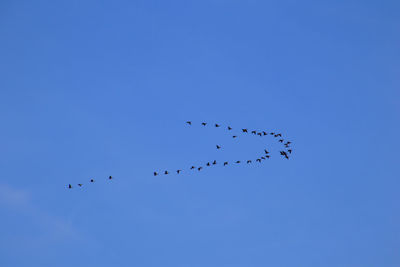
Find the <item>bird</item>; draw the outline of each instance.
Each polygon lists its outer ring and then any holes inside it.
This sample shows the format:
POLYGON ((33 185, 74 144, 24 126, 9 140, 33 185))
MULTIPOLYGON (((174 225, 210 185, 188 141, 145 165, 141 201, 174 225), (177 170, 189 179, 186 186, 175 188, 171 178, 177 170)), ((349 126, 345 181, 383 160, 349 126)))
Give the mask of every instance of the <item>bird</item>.
POLYGON ((263 132, 262 131, 263 135, 267 135, 268 133, 264 131, 263 132))
POLYGON ((92 179, 89 181, 93 183, 94 181, 94 179, 92 179))
POLYGON ((156 176, 159 174, 156 172, 153 173, 155 177, 156 176))
POLYGON ((290 159, 289 158, 286 152, 284 151, 280 151, 281 155, 283 155, 286 159, 290 159))
POLYGON ((114 178, 111 176, 108 177, 109 181, 110 180, 114 178))
POLYGON ((258 162, 261 162, 261 159, 259 158, 255 160, 258 162))
POLYGON ((267 158, 270 158, 270 156, 268 155, 264 156, 267 158))
POLYGON ((68 186, 68 189, 72 189, 72 185, 70 183, 68 186))
POLYGON ((190 170, 191 169, 195 169, 195 166, 191 166, 190 170))
POLYGON ((281 139, 278 141, 282 143, 282 142, 285 140, 281 139))
POLYGON ((288 144, 288 145, 292 143, 289 141, 287 141, 286 144, 288 144))
POLYGON ((199 171, 203 168, 201 167, 199 167, 198 170, 199 171))
POLYGON ((265 154, 269 154, 269 153, 265 148, 264 150, 265 154))
POLYGON ((212 164, 215 165, 217 164, 216 160, 214 160, 212 164))
POLYGON ((235 135, 231 137, 235 138, 238 136, 235 135))
POLYGON ((290 150, 289 148, 288 151, 291 155, 292 151, 291 148, 290 150))
POLYGON ((261 131, 260 133, 257 133, 257 135, 262 136, 262 135, 261 131))
POLYGON ((289 146, 288 144, 284 144, 287 149, 289 146))
POLYGON ((207 123, 204 122, 200 123, 204 126, 206 126, 207 123))
POLYGON ((272 132, 269 134, 273 135, 276 133, 272 132))
POLYGON ((78 184, 79 187, 82 187, 84 185, 82 184, 78 184))
POLYGON ((224 162, 223 165, 224 166, 228 165, 228 162, 224 162))
POLYGON ((261 159, 265 160, 266 159, 263 155, 261 158, 261 159))
POLYGON ((242 129, 242 132, 247 133, 249 131, 246 129, 242 129))
POLYGON ((282 137, 282 134, 278 133, 280 134, 277 134, 277 136, 282 137))
POLYGON ((242 161, 237 160, 239 161, 236 161, 236 163, 240 163, 242 161))
POLYGON ((256 131, 252 130, 254 131, 251 131, 252 134, 256 134, 256 131))
POLYGON ((181 171, 182 170, 180 170, 175 171, 177 172, 178 175, 181 171))
POLYGON ((207 162, 206 166, 210 166, 210 162, 207 162))
POLYGON ((165 176, 166 175, 170 173, 167 171, 164 172, 165 176))
POLYGON ((227 128, 228 130, 232 130, 232 129, 229 125, 227 128))
POLYGON ((251 160, 247 160, 247 164, 251 163, 252 161, 251 160))
POLYGON ((190 121, 185 122, 190 125, 193 123, 190 121))
POLYGON ((216 148, 218 149, 222 148, 218 145, 216 145, 216 148))
POLYGON ((220 127, 220 125, 216 124, 215 123, 215 127, 220 127))

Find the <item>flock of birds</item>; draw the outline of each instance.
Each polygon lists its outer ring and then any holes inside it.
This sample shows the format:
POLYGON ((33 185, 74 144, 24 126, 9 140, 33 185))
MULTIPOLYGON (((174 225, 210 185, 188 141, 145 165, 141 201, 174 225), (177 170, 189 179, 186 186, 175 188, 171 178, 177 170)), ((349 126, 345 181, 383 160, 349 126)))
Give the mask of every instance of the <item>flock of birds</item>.
MULTIPOLYGON (((291 153, 292 155, 291 141, 286 141, 282 138, 282 134, 280 133, 271 132, 263 131, 249 130, 243 127, 239 133, 246 134, 252 134, 258 136, 265 136, 269 135, 274 137, 280 143, 284 146, 284 149, 280 151, 280 155, 285 158, 289 159, 291 153)), ((261 163, 261 162, 270 158, 270 152, 265 148, 262 155, 254 161, 261 163)), ((234 164, 238 164, 246 162, 246 164, 251 164, 254 159, 248 159, 244 161, 238 160, 234 161, 234 164)), ((162 174, 166 175, 170 174, 170 171, 166 170, 164 172, 154 171, 153 174, 155 176, 162 174)), ((207 162, 204 167, 209 167, 218 164, 216 160, 212 160, 214 161, 207 162)), ((203 168, 203 166, 191 166, 188 170, 196 170, 201 171, 203 168)), ((226 166, 230 163, 227 161, 223 161, 221 165, 226 166)), ((179 168, 175 173, 180 174, 184 170, 179 168)), ((201 125, 205 127, 210 124, 206 122, 202 122, 201 125)), ((226 126, 226 128, 229 132, 233 130, 231 126, 226 126)), ((217 128, 221 127, 221 125, 215 122, 214 127, 217 128)), ((74 187, 69 183, 67 186, 68 189, 72 189, 74 187)), ((222 149, 221 145, 216 144, 216 149, 222 149)), ((187 121, 186 124, 190 126, 192 125, 192 121, 187 121)), ((90 179, 89 182, 94 184, 95 180, 94 179, 90 179)), ((84 184, 80 183, 76 185, 81 188, 84 184)), ((111 180, 114 178, 109 175, 107 180, 111 180)), ((232 138, 237 138, 237 135, 232 135, 232 138)))
MULTIPOLYGON (((290 141, 286 141, 282 138, 282 134, 273 132, 262 131, 250 130, 242 127, 241 132, 242 134, 246 134, 250 133, 257 136, 265 136, 269 135, 274 137, 280 143, 284 146, 284 149, 280 151, 280 155, 287 159, 289 159, 291 152, 292 154, 292 148, 289 146, 293 143, 290 141)), ((264 160, 270 159, 270 152, 266 149, 264 149, 264 154, 255 160, 255 161, 260 163, 264 160)), ((251 164, 253 161, 253 159, 248 159, 244 161, 238 160, 233 163, 238 164, 246 162, 247 164, 251 164)), ((153 174, 155 176, 162 174, 167 175, 171 173, 167 170, 163 171, 165 172, 154 171, 153 174)), ((188 170, 196 170, 201 171, 203 168, 203 166, 191 166, 188 170)), ((205 167, 209 167, 217 164, 216 160, 205 163, 205 167)), ((223 161, 221 165, 226 166, 230 163, 227 161, 223 161)), ((227 131, 231 131, 234 129, 230 126, 226 126, 227 131)), ((210 124, 206 122, 202 122, 201 125, 205 127, 210 124)), ((213 127, 218 128, 222 126, 216 122, 213 127)), ((182 169, 178 169, 175 173, 179 174, 184 171, 182 169)), ((192 121, 187 121, 186 124, 192 127, 192 121)), ((216 149, 221 149, 221 145, 216 144, 216 149)), ((237 138, 237 135, 232 135, 232 138, 237 138)))

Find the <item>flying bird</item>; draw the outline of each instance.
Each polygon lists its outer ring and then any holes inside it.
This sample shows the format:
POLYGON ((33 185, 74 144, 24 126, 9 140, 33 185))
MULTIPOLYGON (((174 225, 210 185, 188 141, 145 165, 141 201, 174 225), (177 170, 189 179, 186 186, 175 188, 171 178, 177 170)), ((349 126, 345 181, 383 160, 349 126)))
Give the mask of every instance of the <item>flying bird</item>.
POLYGON ((210 166, 210 162, 207 162, 206 166, 210 166))
POLYGON ((257 135, 262 136, 262 135, 261 131, 260 133, 257 133, 257 135))
POLYGON ((236 161, 236 163, 240 163, 242 161, 237 160, 239 161, 236 161))
POLYGON ((206 126, 207 123, 204 122, 200 123, 204 126, 206 126))
POLYGON ((70 183, 68 186, 68 189, 72 189, 72 185, 70 183))
POLYGON ((164 172, 165 176, 166 175, 170 173, 167 171, 164 172))
POLYGON ((89 181, 93 183, 94 181, 94 179, 92 179, 89 181))
POLYGON ((289 141, 287 141, 286 144, 288 144, 288 145, 292 143, 289 141))
POLYGON ((256 134, 256 131, 252 130, 254 131, 251 131, 252 134, 256 134))
POLYGON ((289 148, 288 151, 291 155, 292 151, 291 148, 290 150, 289 148))
POLYGON ((216 160, 214 160, 212 164, 215 165, 217 164, 216 160))
POLYGON ((222 148, 218 145, 216 145, 216 148, 218 149, 222 148))
POLYGON ((268 133, 264 131, 263 132, 262 131, 263 135, 267 135, 268 133))
POLYGON ((242 129, 242 132, 247 133, 249 131, 246 129, 242 129))
POLYGON ((195 166, 191 166, 190 170, 191 169, 195 169, 195 166))
POLYGON ((190 121, 185 122, 190 125, 192 125, 192 122, 190 121))
POLYGON ((178 175, 182 170, 177 170, 178 171, 176 171, 178 175))
POLYGON ((261 159, 259 158, 255 160, 258 162, 261 162, 261 159))
POLYGON ((203 168, 201 167, 199 167, 198 170, 199 171, 203 168))
POLYGON ((156 172, 153 173, 155 177, 156 176, 159 174, 156 172))
POLYGON ((265 160, 266 159, 263 155, 261 158, 261 159, 265 160))
POLYGON ((228 130, 232 130, 232 129, 229 125, 228 128, 227 126, 228 130))
POLYGON ((223 165, 224 166, 228 165, 228 162, 224 162, 223 165))
POLYGON ((264 150, 265 154, 269 154, 269 153, 265 148, 264 150))
POLYGON ((231 137, 235 138, 238 136, 235 135, 231 137))
POLYGON ((269 134, 273 135, 276 133, 272 132, 269 134))
POLYGON ((280 151, 281 156, 282 154, 286 159, 290 159, 289 158, 286 152, 284 151, 280 151))
POLYGON ((220 127, 220 125, 216 124, 215 123, 215 127, 220 127))
POLYGON ((270 158, 270 156, 268 155, 264 156, 267 158, 270 158))
POLYGON ((281 139, 278 141, 282 143, 282 142, 285 140, 281 139))
POLYGON ((247 164, 251 163, 252 161, 251 160, 247 160, 247 164))
POLYGON ((82 184, 78 184, 79 187, 82 187, 84 185, 82 184))
POLYGON ((111 176, 108 177, 109 181, 110 180, 114 178, 111 176))
POLYGON ((287 149, 289 146, 288 144, 284 144, 287 149))

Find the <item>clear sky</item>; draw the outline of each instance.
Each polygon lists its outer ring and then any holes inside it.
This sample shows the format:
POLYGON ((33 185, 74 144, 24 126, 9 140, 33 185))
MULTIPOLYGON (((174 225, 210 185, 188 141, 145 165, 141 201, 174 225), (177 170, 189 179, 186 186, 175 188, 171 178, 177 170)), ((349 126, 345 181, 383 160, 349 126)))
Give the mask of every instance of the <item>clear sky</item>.
POLYGON ((325 1, 241 1, 231 0, 171 1, 3 1, 0 6, 0 266, 58 267, 83 266, 164 266, 213 266, 218 267, 305 266, 400 267, 400 183, 399 179, 400 119, 400 2, 353 0, 325 1), (294 152, 290 160, 281 159, 271 138, 242 137, 234 142, 224 130, 185 125, 186 120, 216 122, 238 128, 280 131, 293 142, 294 152), (261 152, 267 146, 274 154, 270 160, 261 164, 220 167, 187 174, 152 177, 153 170, 173 170, 213 160, 246 158, 261 152), (65 189, 68 182, 74 185, 83 182, 84 188, 65 189), (223 150, 215 150, 216 143, 223 145, 223 150), (87 184, 90 178, 97 179, 95 184, 87 184), (115 180, 107 182, 108 175, 113 175, 115 180))

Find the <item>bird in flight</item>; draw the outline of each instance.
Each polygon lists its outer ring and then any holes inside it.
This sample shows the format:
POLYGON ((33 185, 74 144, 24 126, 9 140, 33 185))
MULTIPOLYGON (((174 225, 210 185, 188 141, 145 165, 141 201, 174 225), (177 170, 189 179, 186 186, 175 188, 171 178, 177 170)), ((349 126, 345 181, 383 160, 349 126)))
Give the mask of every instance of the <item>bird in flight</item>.
POLYGON ((254 131, 251 131, 252 134, 256 134, 256 131, 252 130, 254 131))
POLYGON ((279 142, 283 143, 284 140, 282 139, 280 139, 279 142))
POLYGON ((288 144, 284 144, 287 149, 289 146, 288 144))
POLYGON ((224 162, 223 165, 224 166, 228 165, 228 162, 224 162))
POLYGON ((282 154, 286 159, 290 159, 289 158, 286 152, 284 151, 280 151, 281 156, 282 154))
POLYGON ((203 168, 201 167, 199 167, 198 170, 199 171, 203 168))
POLYGON ((242 161, 237 160, 239 161, 236 161, 236 163, 240 163, 242 161))
POLYGON ((206 126, 207 123, 203 122, 202 121, 202 125, 205 126, 206 126))
POLYGON ((212 164, 215 165, 217 164, 216 160, 214 160, 212 164))
POLYGON ((258 162, 261 162, 261 159, 259 158, 255 160, 258 162))
POLYGON ((263 132, 262 131, 263 135, 267 135, 268 133, 264 131, 263 132))
POLYGON ((190 125, 192 125, 192 122, 190 121, 185 122, 190 125))
POLYGON ((156 172, 153 173, 155 177, 156 176, 159 174, 156 172))
POLYGON ((269 154, 269 153, 265 148, 264 150, 265 154, 269 154))
POLYGON ((287 141, 286 144, 288 144, 288 145, 292 143, 289 141, 287 141))
POLYGON ((191 169, 195 169, 195 166, 191 166, 190 170, 191 169))
POLYGON ((272 132, 269 134, 273 135, 276 133, 272 132))
POLYGON ((82 187, 84 185, 82 184, 78 184, 79 187, 82 187))
POLYGON ((166 175, 170 173, 167 171, 164 172, 165 176, 166 175))
POLYGON ((261 158, 261 159, 265 160, 266 159, 263 155, 261 158))
POLYGON ((232 130, 232 129, 229 125, 228 128, 227 126, 228 130, 232 130))
POLYGON ((68 186, 68 189, 72 189, 72 185, 70 183, 68 186))
POLYGON ((218 149, 222 148, 218 145, 216 145, 216 148, 218 149))
POLYGON ((235 135, 231 137, 235 138, 238 136, 235 135))
POLYGON ((210 162, 207 162, 206 166, 210 166, 210 162))
POLYGON ((290 150, 289 148, 288 151, 291 155, 292 151, 291 148, 290 150))
POLYGON ((261 131, 260 133, 257 133, 257 135, 262 136, 262 135, 261 131))
POLYGON ((177 170, 178 171, 176 171, 178 175, 182 170, 177 170))
POLYGON ((242 129, 242 132, 247 133, 249 131, 246 129, 242 129))
POLYGON ((215 127, 220 127, 220 125, 216 124, 215 123, 215 127))
POLYGON ((264 156, 267 158, 270 158, 270 156, 268 155, 264 156))
POLYGON ((110 181, 112 179, 114 178, 111 176, 108 177, 110 181))
POLYGON ((251 163, 252 161, 251 160, 247 160, 247 164, 251 163))
POLYGON ((89 181, 93 183, 94 181, 94 179, 92 179, 89 181))

